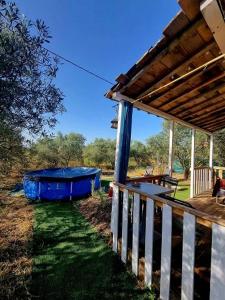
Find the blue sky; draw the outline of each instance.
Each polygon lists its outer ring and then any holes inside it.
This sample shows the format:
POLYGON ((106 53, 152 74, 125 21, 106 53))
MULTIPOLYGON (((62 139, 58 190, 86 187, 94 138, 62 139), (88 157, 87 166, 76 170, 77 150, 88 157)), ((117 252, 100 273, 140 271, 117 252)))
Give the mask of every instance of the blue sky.
MULTIPOLYGON (((22 0, 16 0, 18 7, 30 19, 42 19, 49 26, 52 37, 51 43, 47 45, 49 49, 99 74, 113 82, 119 73, 124 73, 142 56, 145 51, 159 39, 164 28, 175 14, 180 10, 176 0, 63 0, 40 0, 36 1, 22 0)), ((63 92, 65 96, 64 102, 67 112, 58 117, 58 123, 55 129, 64 133, 73 132, 80 132, 87 138, 87 142, 93 141, 95 137, 115 138, 117 131, 110 128, 110 121, 116 116, 113 108, 114 102, 104 98, 104 94, 111 86, 91 76, 64 62, 60 67, 56 80, 56 84, 63 92)), ((134 110, 132 138, 143 141, 148 137, 160 131, 162 123, 162 119, 134 110)))

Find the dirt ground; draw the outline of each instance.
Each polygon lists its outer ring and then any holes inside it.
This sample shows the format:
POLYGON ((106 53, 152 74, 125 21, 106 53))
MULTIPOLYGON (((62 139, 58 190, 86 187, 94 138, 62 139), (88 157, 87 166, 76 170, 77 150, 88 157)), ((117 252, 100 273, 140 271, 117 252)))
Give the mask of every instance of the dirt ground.
POLYGON ((81 200, 78 205, 79 209, 81 213, 95 228, 102 237, 110 243, 111 231, 110 233, 111 213, 111 198, 109 198, 104 201, 100 199, 92 197, 91 197, 83 201, 81 200))
POLYGON ((15 197, 9 196, 7 190, 1 190, 0 193, 0 264, 0 299, 11 299, 15 300, 24 299, 31 299, 28 290, 32 268, 31 247, 30 242, 32 238, 33 216, 33 207, 27 203, 27 200, 23 197, 15 197))

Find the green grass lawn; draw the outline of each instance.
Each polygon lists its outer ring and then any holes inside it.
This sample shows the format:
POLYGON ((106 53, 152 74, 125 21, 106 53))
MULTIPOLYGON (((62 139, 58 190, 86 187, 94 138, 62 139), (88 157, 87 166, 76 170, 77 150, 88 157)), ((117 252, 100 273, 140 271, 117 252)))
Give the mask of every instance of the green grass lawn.
POLYGON ((79 300, 88 299, 151 299, 150 291, 136 288, 136 281, 133 275, 127 272, 117 257, 105 243, 100 239, 95 231, 80 214, 77 209, 73 207, 71 203, 43 203, 35 205, 35 216, 33 254, 33 268, 31 292, 34 298, 47 300, 56 299, 64 300, 69 299, 79 300))
POLYGON ((190 198, 190 185, 184 184, 186 185, 182 185, 180 182, 178 186, 182 189, 177 190, 175 197, 180 200, 188 200, 186 199, 190 198))

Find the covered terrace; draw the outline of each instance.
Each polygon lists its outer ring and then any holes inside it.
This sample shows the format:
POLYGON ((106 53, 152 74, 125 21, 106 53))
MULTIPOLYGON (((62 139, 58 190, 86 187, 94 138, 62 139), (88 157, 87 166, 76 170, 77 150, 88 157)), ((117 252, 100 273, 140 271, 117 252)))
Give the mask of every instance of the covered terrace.
POLYGON ((225 127, 225 2, 221 0, 178 0, 181 10, 163 31, 163 37, 140 58, 125 74, 121 74, 116 78, 117 83, 106 93, 106 97, 119 102, 116 158, 112 212, 112 222, 113 244, 114 251, 118 252, 119 242, 121 242, 121 256, 123 261, 127 262, 129 250, 129 226, 132 226, 131 243, 131 253, 132 269, 135 274, 139 275, 140 251, 140 228, 145 222, 144 263, 145 284, 151 286, 153 282, 154 238, 154 230, 157 207, 162 208, 162 217, 160 277, 160 299, 171 299, 171 260, 173 240, 172 220, 174 216, 182 217, 182 250, 181 285, 180 298, 185 299, 193 299, 198 293, 196 289, 196 264, 195 260, 197 225, 205 226, 206 230, 210 230, 211 240, 209 245, 211 256, 210 265, 207 269, 209 286, 208 295, 204 295, 204 299, 225 299, 225 207, 219 206, 211 196, 213 181, 213 133, 225 127), (132 116, 133 107, 157 115, 170 121, 169 155, 168 163, 170 175, 172 175, 174 121, 192 129, 191 164, 191 177, 190 202, 194 208, 189 208, 163 199, 159 196, 145 192, 130 186, 126 182, 130 144, 132 116), (210 137, 210 145, 209 164, 200 168, 195 168, 195 134, 197 130, 204 132, 210 137), (147 203, 146 216, 140 208, 143 200, 147 203), (129 196, 133 199, 130 205, 129 196))

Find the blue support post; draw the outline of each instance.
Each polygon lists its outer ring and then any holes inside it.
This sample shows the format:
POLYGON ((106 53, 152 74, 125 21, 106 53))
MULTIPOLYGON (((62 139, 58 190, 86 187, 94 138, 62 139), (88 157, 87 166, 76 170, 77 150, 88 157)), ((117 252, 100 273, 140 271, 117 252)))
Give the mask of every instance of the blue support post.
POLYGON ((130 148, 131 132, 132 122, 133 104, 129 102, 123 101, 122 100, 119 104, 118 118, 117 141, 116 148, 115 163, 115 167, 114 180, 117 182, 124 184, 126 180, 128 168, 129 156, 130 152, 130 148))

